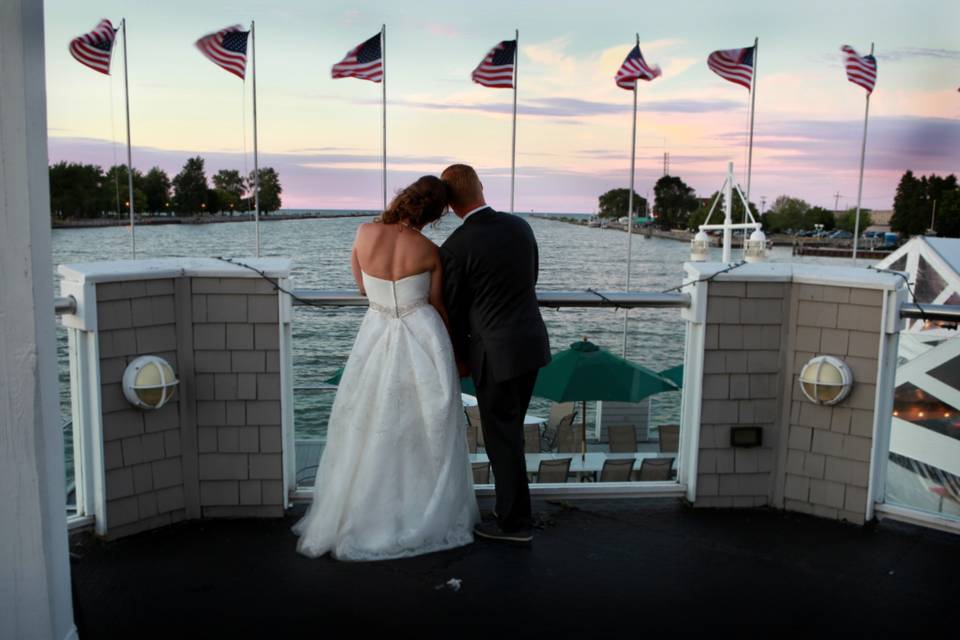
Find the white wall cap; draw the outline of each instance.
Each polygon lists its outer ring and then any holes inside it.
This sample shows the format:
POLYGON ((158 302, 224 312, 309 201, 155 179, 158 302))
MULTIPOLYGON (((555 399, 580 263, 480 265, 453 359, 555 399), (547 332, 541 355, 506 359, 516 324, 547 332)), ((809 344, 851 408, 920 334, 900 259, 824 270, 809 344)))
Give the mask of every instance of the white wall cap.
MULTIPOLYGON (((256 278, 261 276, 252 270, 212 258, 167 258, 63 264, 58 267, 58 273, 64 280, 86 283, 92 283, 187 277, 256 278)), ((289 276, 292 268, 292 259, 283 257, 275 258, 235 258, 235 260, 251 266, 275 278, 284 278, 289 276)))
MULTIPOLYGON (((717 275, 713 281, 774 282, 789 282, 807 284, 888 290, 897 290, 904 287, 904 281, 900 276, 859 267, 807 264, 765 262, 742 265, 728 272, 717 275)), ((688 262, 683 266, 690 278, 701 279, 711 277, 729 266, 723 263, 708 263, 688 262)))

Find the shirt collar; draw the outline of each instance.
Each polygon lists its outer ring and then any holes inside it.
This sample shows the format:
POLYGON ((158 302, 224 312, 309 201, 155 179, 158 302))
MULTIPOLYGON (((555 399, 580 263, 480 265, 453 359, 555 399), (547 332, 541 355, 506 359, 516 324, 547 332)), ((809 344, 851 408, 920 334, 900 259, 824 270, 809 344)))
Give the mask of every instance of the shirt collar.
POLYGON ((489 207, 490 206, 485 204, 476 208, 465 214, 462 220, 465 222, 472 215, 477 212, 489 207))

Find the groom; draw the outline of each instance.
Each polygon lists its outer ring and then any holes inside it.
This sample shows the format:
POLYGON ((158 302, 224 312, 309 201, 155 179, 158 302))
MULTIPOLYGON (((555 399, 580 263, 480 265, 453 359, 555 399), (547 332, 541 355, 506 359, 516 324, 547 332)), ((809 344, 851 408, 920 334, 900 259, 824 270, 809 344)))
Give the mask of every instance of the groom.
POLYGON ((532 542, 531 504, 526 472, 523 425, 539 368, 551 361, 548 335, 540 313, 535 291, 538 274, 538 249, 534 235, 527 222, 516 216, 495 211, 485 203, 482 185, 474 169, 468 165, 454 164, 445 169, 441 177, 447 188, 450 207, 463 222, 442 245, 444 296, 450 319, 453 346, 461 376, 471 375, 475 383, 485 445, 495 477, 496 498, 495 521, 482 522, 475 527, 475 534, 485 538, 522 543, 532 542))

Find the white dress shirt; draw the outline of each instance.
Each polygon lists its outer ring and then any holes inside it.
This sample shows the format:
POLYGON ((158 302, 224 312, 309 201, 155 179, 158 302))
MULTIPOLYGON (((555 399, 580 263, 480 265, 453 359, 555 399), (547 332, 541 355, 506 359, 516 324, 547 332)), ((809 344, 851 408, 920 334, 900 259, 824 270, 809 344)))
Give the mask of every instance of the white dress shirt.
POLYGON ((463 218, 463 222, 466 222, 467 219, 476 212, 489 207, 490 206, 485 204, 476 208, 465 214, 463 218))

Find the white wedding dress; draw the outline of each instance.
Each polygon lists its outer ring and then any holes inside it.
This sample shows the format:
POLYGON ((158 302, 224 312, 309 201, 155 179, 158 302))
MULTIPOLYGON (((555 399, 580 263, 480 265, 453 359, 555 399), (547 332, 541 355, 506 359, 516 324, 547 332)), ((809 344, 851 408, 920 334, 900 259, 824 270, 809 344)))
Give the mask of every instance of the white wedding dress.
POLYGON ((431 279, 429 271, 393 281, 362 275, 369 306, 342 374, 329 419, 326 445, 317 472, 312 505, 293 529, 300 537, 297 550, 313 558, 328 553, 339 560, 376 560, 412 556, 473 543, 473 526, 480 520, 466 441, 466 424, 451 341, 439 313, 427 302, 431 279))

